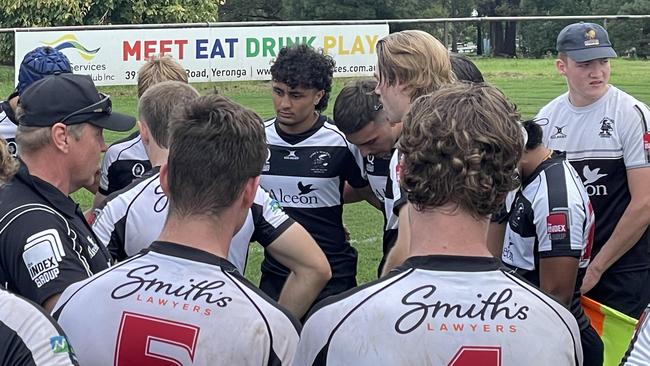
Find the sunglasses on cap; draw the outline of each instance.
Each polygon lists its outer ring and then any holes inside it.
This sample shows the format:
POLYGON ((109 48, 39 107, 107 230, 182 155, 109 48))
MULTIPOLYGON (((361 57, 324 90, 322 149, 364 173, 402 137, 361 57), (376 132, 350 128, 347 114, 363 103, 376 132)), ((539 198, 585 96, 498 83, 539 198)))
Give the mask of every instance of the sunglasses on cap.
MULTIPOLYGON (((98 93, 102 99, 97 102, 93 104, 73 112, 69 114, 59 121, 60 122, 64 123, 77 116, 83 116, 97 114, 106 114, 110 115, 112 112, 112 103, 110 99, 110 96, 103 93, 98 93)), ((85 119, 78 121, 72 123, 77 123, 85 121, 85 119)))

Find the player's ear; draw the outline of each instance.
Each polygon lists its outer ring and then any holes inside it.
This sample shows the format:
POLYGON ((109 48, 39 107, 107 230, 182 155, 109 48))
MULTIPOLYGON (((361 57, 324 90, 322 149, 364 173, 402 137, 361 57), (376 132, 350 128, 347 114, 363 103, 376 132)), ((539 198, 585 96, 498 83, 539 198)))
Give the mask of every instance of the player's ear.
POLYGON ((315 94, 314 101, 314 105, 318 105, 323 97, 325 93, 325 91, 324 90, 320 90, 315 94))
POLYGON ((51 127, 50 134, 50 138, 55 148, 65 153, 69 153, 69 140, 71 137, 65 124, 61 123, 56 123, 51 127))
POLYGON ((244 207, 249 208, 252 206, 256 194, 258 189, 261 177, 257 176, 258 177, 253 177, 248 179, 242 191, 242 203, 244 207))
POLYGON ((168 175, 169 171, 167 162, 161 166, 160 171, 160 177, 159 175, 161 190, 162 188, 164 194, 169 197, 169 196, 168 175))
POLYGON ((566 62, 559 58, 557 58, 555 64, 556 68, 559 73, 559 74, 564 75, 566 74, 566 62))

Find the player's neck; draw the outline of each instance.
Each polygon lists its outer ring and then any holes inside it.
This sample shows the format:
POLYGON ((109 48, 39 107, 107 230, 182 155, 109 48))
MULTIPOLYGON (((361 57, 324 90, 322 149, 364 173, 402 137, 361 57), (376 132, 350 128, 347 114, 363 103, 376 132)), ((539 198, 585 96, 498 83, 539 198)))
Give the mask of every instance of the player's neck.
POLYGON ((582 95, 579 92, 573 91, 569 87, 569 96, 568 94, 569 102, 575 107, 581 108, 589 106, 594 103, 601 99, 609 90, 610 86, 608 84, 604 91, 598 95, 593 97, 582 95))
POLYGON ((149 146, 145 145, 145 149, 148 157, 151 163, 151 167, 161 166, 167 162, 169 154, 169 149, 161 148, 153 144, 149 146))
POLYGON ((235 225, 228 220, 216 220, 212 217, 202 216, 193 216, 180 218, 170 214, 158 240, 176 243, 184 245, 205 251, 223 258, 227 258, 231 240, 235 231, 235 225))
POLYGON ((440 255, 473 256, 492 257, 487 248, 487 234, 489 219, 477 220, 468 213, 459 208, 454 210, 455 205, 449 204, 432 211, 422 212, 416 210, 409 204, 410 234, 410 251, 409 256, 440 255))
POLYGON ((547 148, 542 145, 540 145, 531 151, 527 151, 521 159, 520 162, 520 172, 522 181, 525 181, 539 166, 541 164, 552 156, 553 151, 547 148))

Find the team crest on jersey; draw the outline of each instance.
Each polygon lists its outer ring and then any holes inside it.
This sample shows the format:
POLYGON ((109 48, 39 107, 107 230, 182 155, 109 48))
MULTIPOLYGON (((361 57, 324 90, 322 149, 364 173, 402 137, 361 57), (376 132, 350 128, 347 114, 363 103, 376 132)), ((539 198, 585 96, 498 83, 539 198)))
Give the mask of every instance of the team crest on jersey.
POLYGON ((567 237, 568 229, 568 216, 566 212, 551 212, 547 217, 547 231, 549 235, 551 240, 562 240, 567 237))
POLYGON ((563 131, 563 130, 566 126, 566 125, 564 126, 553 126, 556 130, 556 132, 549 138, 553 139, 557 139, 566 138, 567 136, 563 131))
POLYGON ((15 157, 17 154, 17 144, 13 141, 11 141, 7 143, 7 148, 10 154, 15 157))
POLYGON ((24 262, 32 279, 38 288, 57 278, 60 274, 59 265, 65 255, 64 248, 60 238, 59 233, 56 229, 48 229, 37 233, 29 237, 26 242, 22 256, 24 262))
POLYGON ((312 161, 312 166, 310 170, 312 173, 319 174, 327 173, 331 157, 330 153, 325 151, 316 151, 309 156, 312 161))
POLYGON ((141 163, 136 163, 132 168, 132 175, 137 178, 140 178, 145 172, 145 168, 143 164, 141 163))
POLYGON ((297 150, 293 150, 287 149, 288 155, 287 155, 283 158, 286 160, 297 160, 301 159, 297 156, 297 150))
POLYGON ((264 172, 268 172, 270 169, 270 165, 271 153, 270 149, 267 148, 267 157, 262 170, 264 172))
POLYGON ((372 173, 374 172, 374 155, 368 155, 366 158, 366 163, 365 167, 367 172, 372 173))
POLYGON ((611 119, 607 117, 605 117, 600 123, 600 129, 599 136, 602 138, 611 138, 613 129, 614 120, 611 119))
POLYGON ((517 228, 519 225, 522 218, 522 214, 523 214, 525 210, 525 206, 522 202, 518 202, 514 211, 513 212, 512 220, 510 220, 510 224, 513 228, 517 228))

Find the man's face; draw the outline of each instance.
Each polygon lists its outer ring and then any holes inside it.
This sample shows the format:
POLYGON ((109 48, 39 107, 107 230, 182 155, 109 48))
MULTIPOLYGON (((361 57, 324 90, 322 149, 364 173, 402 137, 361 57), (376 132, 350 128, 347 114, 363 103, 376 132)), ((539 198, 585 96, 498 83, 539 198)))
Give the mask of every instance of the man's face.
POLYGON ((96 173, 98 169, 102 151, 105 152, 107 148, 103 136, 103 129, 88 123, 84 123, 84 127, 81 130, 81 134, 78 140, 71 134, 68 137, 68 143, 71 144, 70 149, 70 158, 72 161, 72 171, 76 187, 91 186, 94 182, 96 173))
POLYGON ((388 85, 388 80, 380 78, 379 68, 374 75, 377 82, 377 87, 375 88, 375 92, 379 97, 389 121, 395 123, 402 121, 410 106, 410 97, 406 92, 406 86, 398 81, 393 85, 388 85))
POLYGON ((565 61, 561 59, 556 60, 556 66, 560 74, 565 75, 569 90, 569 95, 571 103, 579 107, 588 105, 596 101, 606 93, 608 89, 608 82, 610 75, 610 64, 607 58, 593 60, 585 62, 577 62, 567 57, 565 61))
POLYGON ((320 90, 303 88, 299 86, 295 88, 291 88, 286 84, 279 82, 273 81, 272 86, 273 101, 276 114, 277 121, 282 125, 294 126, 303 123, 309 123, 313 121, 315 116, 315 107, 323 96, 325 91, 320 90))
POLYGON ((375 120, 370 122, 357 132, 346 134, 348 141, 357 146, 364 157, 371 155, 380 156, 390 154, 391 150, 395 143, 401 129, 401 124, 395 124, 388 122, 387 115, 384 111, 378 113, 375 120))

